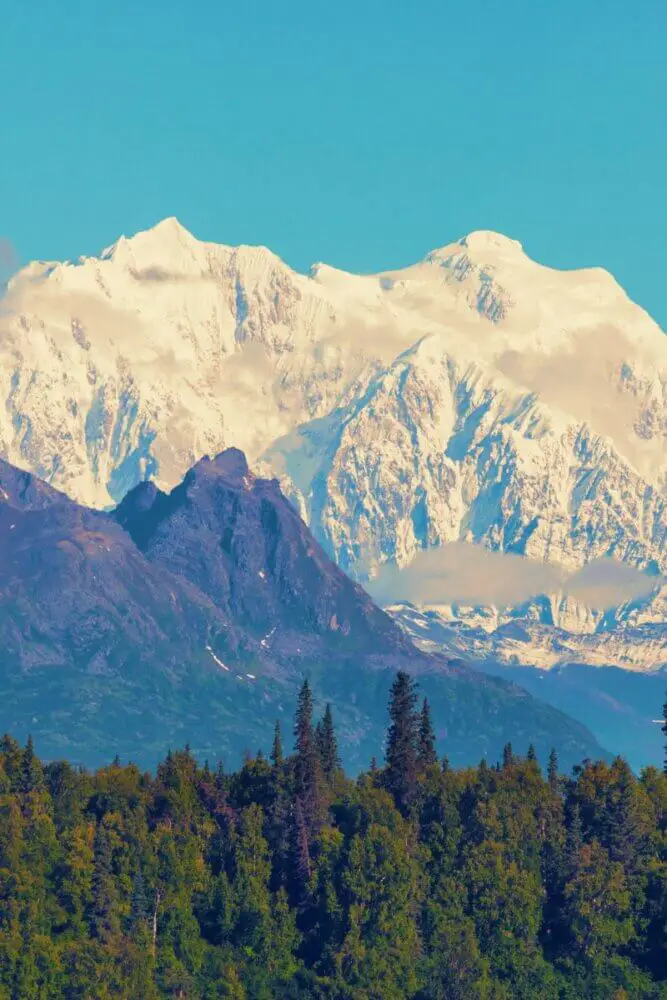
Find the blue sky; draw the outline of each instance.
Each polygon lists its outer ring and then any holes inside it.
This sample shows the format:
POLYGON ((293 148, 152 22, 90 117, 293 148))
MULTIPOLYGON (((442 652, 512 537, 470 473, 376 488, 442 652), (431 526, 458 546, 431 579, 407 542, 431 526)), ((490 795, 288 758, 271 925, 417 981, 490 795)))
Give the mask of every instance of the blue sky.
POLYGON ((339 1, 335 3, 204 0, 115 0, 111 3, 5 0, 0 15, 0 236, 10 239, 21 259, 74 257, 97 251, 117 238, 174 214, 198 236, 226 243, 265 243, 300 270, 319 260, 358 271, 400 266, 474 229, 496 229, 522 241, 532 257, 555 266, 604 265, 612 271, 631 294, 667 328, 664 271, 667 224, 667 62, 664 57, 667 11, 665 0, 560 0, 556 4, 535 0, 339 1))

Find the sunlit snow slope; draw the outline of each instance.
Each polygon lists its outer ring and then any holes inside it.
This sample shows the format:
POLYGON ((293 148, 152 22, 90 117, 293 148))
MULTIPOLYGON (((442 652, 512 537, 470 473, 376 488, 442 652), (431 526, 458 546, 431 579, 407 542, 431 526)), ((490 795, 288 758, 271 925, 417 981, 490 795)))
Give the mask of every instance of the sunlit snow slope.
MULTIPOLYGON (((316 264, 308 276, 296 273, 265 248, 229 247, 198 241, 172 218, 91 258, 72 263, 33 263, 14 277, 0 313, 0 454, 87 503, 103 507, 119 500, 140 479, 153 476, 162 487, 173 486, 198 457, 234 444, 276 473, 319 539, 345 570, 365 580, 384 562, 407 566, 423 549, 464 541, 571 571, 608 556, 655 575, 655 594, 612 610, 578 605, 553 592, 542 625, 590 635, 626 622, 664 625, 665 591, 659 582, 667 567, 667 337, 604 270, 556 271, 530 260, 518 242, 481 231, 431 253, 413 267, 361 277, 316 264)), ((641 654, 642 670, 660 665, 654 660, 641 654)), ((394 599, 411 599, 399 586, 394 599)))

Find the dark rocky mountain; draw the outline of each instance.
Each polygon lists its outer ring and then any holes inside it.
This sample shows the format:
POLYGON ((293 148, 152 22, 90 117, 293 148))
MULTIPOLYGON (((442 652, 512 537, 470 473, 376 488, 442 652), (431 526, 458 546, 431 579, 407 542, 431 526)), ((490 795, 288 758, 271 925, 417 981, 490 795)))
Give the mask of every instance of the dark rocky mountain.
POLYGON ((276 716, 289 730, 296 694, 305 674, 311 678, 318 705, 333 702, 347 766, 365 766, 372 754, 381 756, 389 687, 398 668, 412 672, 432 704, 440 748, 455 763, 477 762, 484 754, 494 761, 508 739, 520 753, 532 741, 543 758, 555 744, 565 765, 605 753, 586 728, 512 684, 418 650, 389 616, 331 562, 274 481, 253 477, 241 452, 231 449, 214 459, 202 459, 168 495, 147 482, 137 486, 111 514, 86 509, 26 473, 0 462, 0 729, 35 738, 40 753, 94 765, 117 753, 149 767, 169 747, 189 743, 198 756, 236 761, 245 749, 268 748, 276 716))
POLYGON ((366 592, 341 572, 315 541, 291 504, 283 497, 277 480, 259 479, 250 473, 244 454, 232 448, 212 460, 207 457, 196 464, 172 492, 164 495, 148 482, 132 490, 114 514, 150 562, 186 579, 211 598, 231 621, 249 631, 279 655, 298 655, 304 638, 312 643, 376 653, 415 652, 392 620, 374 604, 366 592))

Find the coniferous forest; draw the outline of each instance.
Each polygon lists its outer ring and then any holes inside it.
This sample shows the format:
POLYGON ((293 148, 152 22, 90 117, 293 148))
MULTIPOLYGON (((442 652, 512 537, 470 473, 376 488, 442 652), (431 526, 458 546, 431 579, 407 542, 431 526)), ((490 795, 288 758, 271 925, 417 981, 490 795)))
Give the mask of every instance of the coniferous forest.
POLYGON ((667 774, 649 767, 638 779, 622 759, 607 763, 585 762, 570 776, 560 775, 554 752, 544 773, 532 748, 506 747, 501 761, 457 771, 435 757, 432 715, 409 676, 399 673, 392 688, 385 756, 353 780, 340 767, 334 717, 328 707, 317 721, 307 681, 300 692, 293 733, 274 732, 270 754, 249 754, 240 770, 227 774, 222 763, 199 764, 187 748, 169 753, 153 777, 117 760, 92 775, 61 762, 40 763, 30 740, 24 748, 7 735, 0 746, 0 999, 5 1000, 91 1000, 153 998, 320 998, 328 1000, 563 1000, 667 997, 667 774))

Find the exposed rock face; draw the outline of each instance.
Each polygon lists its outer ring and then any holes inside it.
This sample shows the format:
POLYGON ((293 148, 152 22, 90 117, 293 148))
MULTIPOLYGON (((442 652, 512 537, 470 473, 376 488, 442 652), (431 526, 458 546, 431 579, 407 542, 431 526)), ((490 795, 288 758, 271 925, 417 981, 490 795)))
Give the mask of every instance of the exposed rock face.
POLYGON ((363 589, 345 576, 314 540, 295 510, 283 497, 277 480, 260 479, 251 474, 243 453, 233 448, 214 458, 202 458, 169 495, 144 484, 131 492, 114 514, 149 561, 189 581, 214 602, 232 622, 261 636, 263 648, 295 653, 300 645, 312 646, 315 637, 339 645, 341 640, 352 643, 355 649, 379 654, 410 649, 392 620, 377 607, 363 589), (150 502, 146 500, 146 490, 151 489, 150 502))
MULTIPOLYGON (((161 489, 172 488, 199 458, 236 444, 269 476, 276 475, 319 541, 344 569, 363 582, 386 560, 404 566, 425 548, 460 539, 574 570, 604 555, 653 572, 667 572, 667 338, 602 269, 558 272, 531 261, 517 242, 493 233, 478 233, 431 253, 414 267, 362 277, 317 264, 308 276, 295 273, 265 248, 227 247, 198 241, 173 219, 75 264, 31 264, 12 281, 0 320, 0 392, 5 400, 5 418, 0 420, 0 453, 90 506, 112 506, 142 479, 153 478, 161 489)), ((558 624, 577 629, 606 610, 569 603, 558 624)), ((626 610, 655 624, 664 621, 664 598, 626 610)))
POLYGON ((473 762, 485 753, 495 761, 505 741, 534 743, 545 757, 554 742, 561 748, 564 764, 604 753, 586 729, 515 687, 418 650, 392 620, 326 556, 274 481, 254 477, 240 451, 231 450, 214 459, 202 459, 169 495, 150 484, 139 484, 113 514, 87 509, 2 462, 0 466, 0 551, 0 681, 3 692, 0 727, 22 736, 32 733, 43 752, 95 764, 116 752, 150 765, 171 746, 188 741, 201 756, 238 759, 247 745, 267 747, 275 718, 285 715, 288 729, 303 674, 310 675, 319 706, 330 700, 338 719, 345 757, 350 766, 367 765, 371 755, 381 753, 388 690, 397 669, 411 670, 432 702, 441 741, 456 762, 473 762))
POLYGON ((629 671, 651 673, 667 670, 667 631, 663 621, 633 623, 630 614, 619 623, 602 621, 594 631, 576 632, 541 621, 539 616, 521 615, 518 610, 493 618, 476 613, 476 609, 456 609, 453 613, 415 607, 411 605, 397 605, 389 610, 410 637, 423 649, 469 660, 478 664, 488 662, 514 666, 528 666, 549 670, 574 664, 595 667, 617 666, 629 671))

